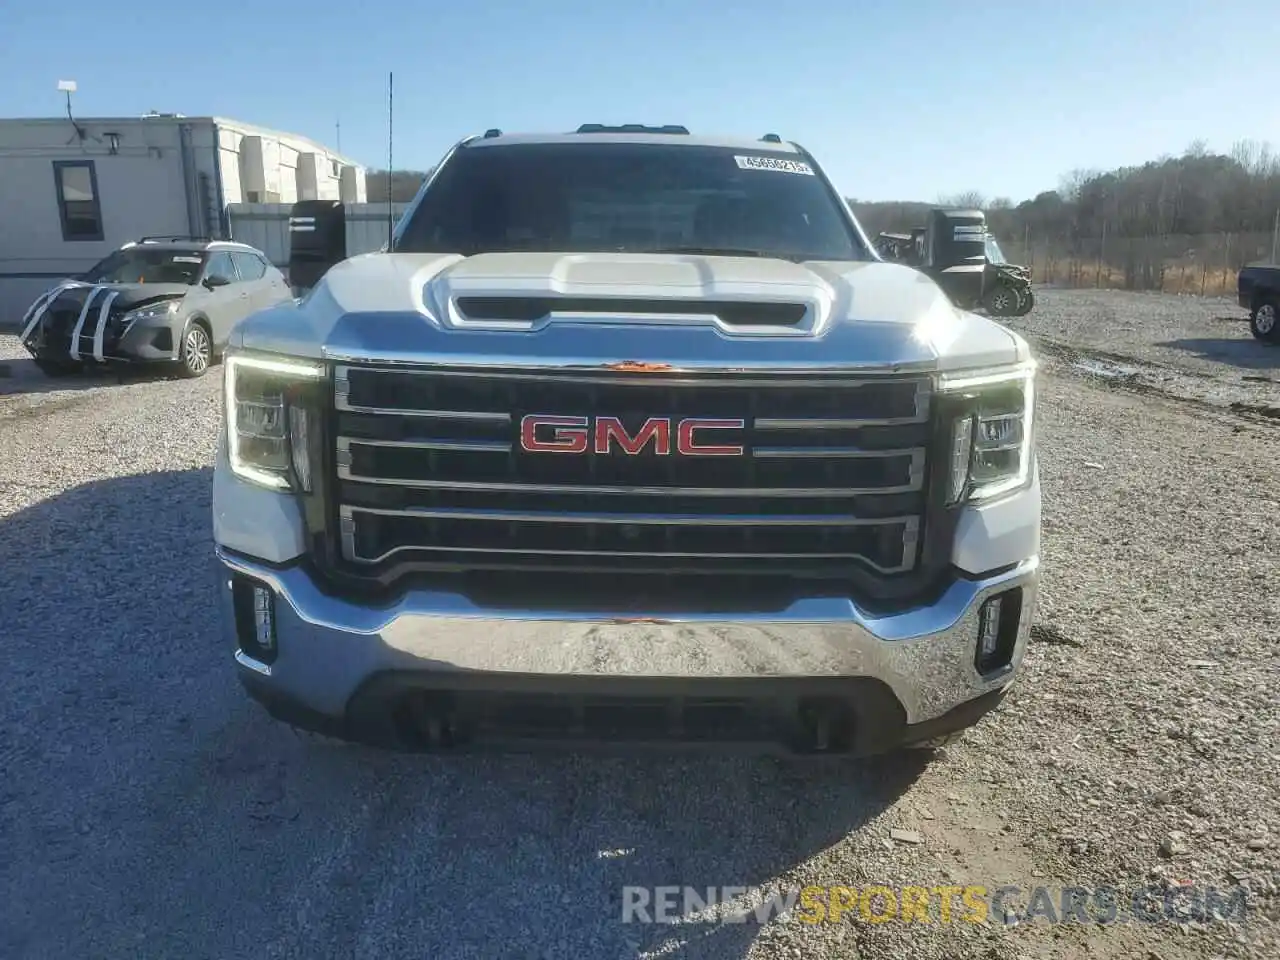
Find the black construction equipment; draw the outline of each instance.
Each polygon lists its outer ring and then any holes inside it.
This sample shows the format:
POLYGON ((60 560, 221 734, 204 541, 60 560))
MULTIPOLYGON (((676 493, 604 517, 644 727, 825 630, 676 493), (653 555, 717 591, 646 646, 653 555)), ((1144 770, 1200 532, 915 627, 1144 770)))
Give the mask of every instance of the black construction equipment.
POLYGON ((956 305, 967 310, 982 308, 993 316, 1020 316, 1030 311, 1035 302, 1029 268, 1006 262, 995 238, 988 231, 984 214, 978 210, 948 210, 939 208, 930 210, 925 227, 913 229, 910 233, 884 232, 877 237, 875 247, 884 259, 917 268, 934 279, 956 305))
POLYGON ((323 200, 308 200, 295 203, 291 208, 289 222, 290 245, 289 262, 289 279, 296 295, 301 295, 315 285, 331 266, 347 258, 345 206, 339 201, 323 200))
POLYGON ((986 232, 985 217, 980 210, 930 210, 923 236, 923 269, 930 274, 956 305, 964 309, 973 309, 981 305, 984 291, 984 277, 987 265, 985 248, 986 232))

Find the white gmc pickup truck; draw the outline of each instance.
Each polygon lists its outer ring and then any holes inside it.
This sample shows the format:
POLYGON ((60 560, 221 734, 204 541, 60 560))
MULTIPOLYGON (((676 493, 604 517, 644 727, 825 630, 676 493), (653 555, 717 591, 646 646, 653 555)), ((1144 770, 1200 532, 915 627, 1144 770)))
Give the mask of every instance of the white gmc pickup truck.
MULTIPOLYGON (((278 719, 339 738, 409 749, 546 739, 773 746, 785 751, 861 754, 945 742, 995 707, 1016 676, 1033 616, 1039 574, 1040 498, 1033 424, 1035 363, 1024 340, 994 321, 960 309, 936 282, 913 268, 883 262, 813 156, 775 136, 738 140, 692 136, 683 127, 585 126, 571 134, 471 136, 450 149, 401 219, 387 251, 336 260, 301 300, 254 314, 235 327, 225 361, 225 420, 214 477, 213 518, 226 639, 244 687, 278 719)), ((955 282, 982 282, 967 227, 934 239, 941 257, 955 243, 955 282)))

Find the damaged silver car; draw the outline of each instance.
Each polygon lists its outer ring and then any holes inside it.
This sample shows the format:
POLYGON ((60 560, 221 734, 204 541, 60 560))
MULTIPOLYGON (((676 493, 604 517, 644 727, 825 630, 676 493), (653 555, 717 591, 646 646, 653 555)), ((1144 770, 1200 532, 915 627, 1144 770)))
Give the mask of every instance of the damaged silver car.
POLYGON ((22 320, 21 341, 41 370, 52 377, 72 374, 91 364, 154 363, 175 367, 183 376, 201 377, 226 344, 233 326, 248 315, 293 299, 287 280, 260 250, 242 243, 169 237, 148 237, 122 246, 81 276, 63 281, 34 301, 22 320))

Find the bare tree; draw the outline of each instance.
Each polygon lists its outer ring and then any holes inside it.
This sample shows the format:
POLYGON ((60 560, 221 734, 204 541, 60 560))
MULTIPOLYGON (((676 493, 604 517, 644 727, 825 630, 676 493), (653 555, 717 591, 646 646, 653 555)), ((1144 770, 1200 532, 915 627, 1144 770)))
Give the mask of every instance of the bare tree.
POLYGON ((421 185, 429 175, 430 171, 397 170, 393 171, 377 170, 369 170, 366 174, 366 191, 369 202, 387 202, 389 189, 391 202, 407 202, 413 199, 421 185))
POLYGON ((968 190, 949 196, 939 196, 938 205, 945 207, 982 209, 986 204, 985 196, 981 192, 974 190, 968 190))
POLYGON ((1059 182, 1058 193, 1066 203, 1074 203, 1079 200, 1082 189, 1087 182, 1094 178, 1095 174, 1089 171, 1077 168, 1061 176, 1059 182))

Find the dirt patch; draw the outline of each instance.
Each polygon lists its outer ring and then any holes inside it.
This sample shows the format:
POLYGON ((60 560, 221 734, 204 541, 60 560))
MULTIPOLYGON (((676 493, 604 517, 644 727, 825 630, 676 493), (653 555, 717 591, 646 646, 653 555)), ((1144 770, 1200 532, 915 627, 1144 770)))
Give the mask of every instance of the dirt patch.
MULTIPOLYGON (((1280 419, 1280 406, 1263 402, 1231 400, 1224 395, 1226 383, 1221 379, 1199 371, 1181 369, 1174 366, 1104 350, 1071 344, 1031 334, 1029 339, 1037 356, 1051 358, 1055 372, 1077 377, 1113 389, 1162 398, 1211 413, 1234 415, 1252 423, 1274 426, 1280 419)), ((1276 382, 1270 378, 1240 376, 1240 381, 1259 382, 1276 382)))

